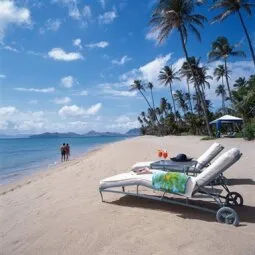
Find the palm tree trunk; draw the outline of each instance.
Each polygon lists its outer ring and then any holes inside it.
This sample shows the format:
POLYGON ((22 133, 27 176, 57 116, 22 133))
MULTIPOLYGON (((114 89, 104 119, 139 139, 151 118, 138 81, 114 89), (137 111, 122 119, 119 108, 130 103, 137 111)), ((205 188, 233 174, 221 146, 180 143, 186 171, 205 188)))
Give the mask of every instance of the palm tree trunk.
POLYGON ((232 96, 229 83, 228 76, 227 61, 225 56, 224 60, 225 72, 225 76, 228 89, 229 97, 232 103, 232 96))
POLYGON ((225 112, 224 99, 224 94, 222 92, 222 109, 225 114, 225 112))
POLYGON ((209 123, 208 117, 207 110, 205 102, 202 97, 202 94, 200 90, 198 82, 191 65, 189 59, 187 51, 184 40, 183 33, 180 27, 179 30, 181 38, 182 46, 185 54, 186 60, 188 64, 195 81, 195 85, 197 88, 198 93, 201 100, 202 104, 203 111, 206 124, 208 134, 211 138, 212 134, 211 129, 209 123))
POLYGON ((176 115, 176 108, 174 99, 172 91, 172 86, 170 82, 169 84, 170 92, 173 104, 174 110, 174 115, 176 115))
POLYGON ((193 114, 193 109, 191 99, 190 88, 188 79, 187 78, 188 91, 189 97, 189 102, 191 111, 193 114))
POLYGON ((159 125, 160 125, 159 121, 155 112, 151 106, 145 95, 143 94, 141 90, 139 90, 141 94, 144 98, 148 105, 150 109, 154 112, 156 120, 158 124, 159 125))
POLYGON ((153 108, 155 112, 155 107, 153 93, 151 88, 151 95, 153 107, 153 108))
POLYGON ((242 16, 239 10, 238 9, 238 14, 242 25, 246 35, 248 42, 252 57, 254 64, 255 66, 255 55, 252 45, 251 40, 246 27, 243 20, 242 16))

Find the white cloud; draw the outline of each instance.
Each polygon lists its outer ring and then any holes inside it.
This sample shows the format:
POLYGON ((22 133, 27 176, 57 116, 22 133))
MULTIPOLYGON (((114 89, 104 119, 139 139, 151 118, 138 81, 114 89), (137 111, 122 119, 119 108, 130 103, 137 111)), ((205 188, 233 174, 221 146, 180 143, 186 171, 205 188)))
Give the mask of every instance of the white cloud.
POLYGON ((71 101, 72 100, 68 97, 64 97, 62 98, 56 98, 52 100, 53 103, 58 104, 65 104, 65 105, 70 103, 71 101))
POLYGON ((41 89, 35 88, 27 88, 17 87, 19 88, 14 88, 14 90, 18 91, 27 92, 31 92, 46 93, 50 93, 55 92, 55 88, 53 87, 41 89))
POLYGON ((94 115, 102 108, 102 104, 100 103, 93 105, 90 108, 86 109, 82 107, 78 107, 77 105, 65 106, 60 109, 58 113, 62 118, 71 117, 83 116, 85 117, 90 115, 94 115))
POLYGON ((130 91, 118 90, 110 88, 103 88, 101 92, 99 93, 106 95, 116 96, 127 97, 133 97, 137 95, 137 92, 135 91, 130 91))
POLYGON ((78 83, 76 79, 72 76, 65 76, 67 77, 63 77, 61 80, 61 84, 60 82, 61 86, 62 86, 66 88, 71 88, 76 84, 78 83))
POLYGON ((54 32, 58 30, 59 29, 61 25, 61 21, 59 19, 51 20, 53 19, 48 19, 46 22, 44 27, 39 30, 40 33, 43 34, 47 31, 54 31, 54 32))
POLYGON ((12 115, 17 112, 17 109, 15 107, 11 106, 6 106, 8 107, 0 107, 0 115, 1 117, 6 116, 12 115))
POLYGON ((6 75, 2 74, 0 74, 0 79, 2 79, 6 78, 6 75))
POLYGON ((7 130, 8 126, 8 122, 3 120, 0 120, 0 130, 7 130))
POLYGON ((88 95, 88 91, 87 90, 83 90, 74 94, 76 96, 87 96, 88 95))
POLYGON ((120 60, 112 60, 112 63, 115 64, 119 65, 123 65, 127 62, 133 59, 127 56, 123 56, 120 60))
POLYGON ((113 22, 115 18, 116 20, 117 16, 117 15, 115 11, 113 10, 114 11, 106 12, 103 14, 99 15, 98 19, 100 24, 109 24, 113 22))
POLYGON ((102 107, 102 104, 100 103, 96 103, 98 104, 93 105, 89 108, 88 108, 86 112, 87 112, 88 115, 93 115, 97 113, 102 107))
POLYGON ((76 0, 52 0, 53 3, 56 3, 68 8, 68 15, 72 18, 76 20, 80 20, 81 19, 81 15, 77 5, 78 5, 78 1, 76 0))
POLYGON ((7 106, 9 107, 4 107, 0 108, 0 118, 1 116, 0 130, 4 130, 13 131, 16 133, 19 132, 34 131, 38 129, 41 129, 44 125, 44 112, 42 111, 33 112, 27 111, 29 112, 24 112, 20 111, 13 106, 7 106))
POLYGON ((171 54, 167 54, 166 56, 162 56, 158 57, 152 61, 145 65, 139 68, 139 70, 142 74, 143 79, 147 81, 149 81, 156 84, 157 82, 158 84, 158 76, 160 72, 161 69, 167 64, 171 57, 171 54))
POLYGON ((17 53, 21 51, 9 45, 4 45, 3 49, 5 49, 5 50, 17 53))
POLYGON ((82 49, 83 48, 81 44, 81 39, 79 38, 73 40, 73 45, 79 48, 80 49, 82 49))
POLYGON ((109 46, 109 43, 106 41, 99 41, 101 42, 87 44, 86 47, 91 48, 105 48, 109 46))
POLYGON ((86 20, 90 20, 92 18, 92 14, 91 7, 89 5, 85 5, 83 9, 83 15, 86 20))
POLYGON ((63 49, 59 48, 53 48, 52 50, 48 52, 48 56, 53 59, 55 60, 62 61, 73 61, 83 59, 83 57, 80 53, 72 52, 66 53, 63 49))
POLYGON ((139 120, 132 120, 129 116, 125 115, 121 115, 123 116, 120 116, 114 120, 113 124, 107 125, 107 128, 112 129, 117 129, 123 131, 123 130, 127 130, 135 128, 138 128, 140 125, 138 121, 139 120))
POLYGON ((16 5, 14 1, 6 0, 1 0, 0 3, 0 41, 2 41, 5 35, 6 30, 8 26, 12 25, 23 26, 27 26, 31 24, 31 20, 30 13, 29 9, 16 6, 16 5))

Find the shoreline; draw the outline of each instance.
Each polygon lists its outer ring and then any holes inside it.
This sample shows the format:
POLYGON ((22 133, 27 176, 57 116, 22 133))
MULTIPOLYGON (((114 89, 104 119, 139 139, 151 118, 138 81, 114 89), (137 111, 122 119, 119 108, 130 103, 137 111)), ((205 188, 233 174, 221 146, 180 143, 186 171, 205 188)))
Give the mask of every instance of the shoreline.
POLYGON ((57 164, 46 167, 37 168, 35 172, 25 175, 24 175, 20 178, 7 183, 0 184, 0 196, 4 195, 9 192, 11 192, 26 185, 36 181, 38 179, 47 177, 55 171, 61 171, 61 169, 64 165, 65 164, 65 168, 74 164, 81 161, 81 160, 90 156, 104 148, 105 146, 117 143, 123 141, 132 139, 137 137, 129 137, 122 140, 99 145, 89 149, 85 152, 80 153, 69 160, 63 162, 59 161, 57 164))
MULTIPOLYGON (((1 191, 1 187, 8 185, 14 184, 14 183, 22 181, 22 180, 30 177, 31 176, 36 176, 36 175, 46 171, 49 170, 59 167, 63 162, 61 162, 59 154, 53 158, 49 160, 50 159, 39 161, 39 165, 37 167, 33 167, 30 165, 25 165, 20 172, 15 170, 12 174, 12 169, 9 169, 10 173, 9 175, 8 171, 2 180, 1 178, 0 185, 0 189, 1 191)), ((68 162, 84 156, 92 150, 93 151, 109 143, 104 143, 96 145, 93 144, 89 147, 87 147, 83 149, 79 149, 76 153, 71 155, 71 159, 68 160, 68 162)), ((120 141, 132 138, 133 137, 128 137, 120 140, 119 141, 120 141)), ((110 142, 111 143, 117 142, 118 141, 119 140, 110 142)))

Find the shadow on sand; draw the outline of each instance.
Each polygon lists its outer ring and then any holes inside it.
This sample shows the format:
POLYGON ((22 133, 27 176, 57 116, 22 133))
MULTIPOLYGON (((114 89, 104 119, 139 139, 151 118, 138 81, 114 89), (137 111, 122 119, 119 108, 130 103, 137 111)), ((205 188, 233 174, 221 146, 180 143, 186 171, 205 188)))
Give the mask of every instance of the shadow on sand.
MULTIPOLYGON (((216 214, 214 214, 191 208, 173 204, 163 203, 158 201, 147 199, 136 197, 128 196, 126 195, 115 201, 109 202, 105 201, 105 203, 115 204, 114 205, 147 209, 163 211, 173 213, 184 219, 193 219, 205 221, 210 222, 216 222, 216 214)), ((241 222, 240 226, 246 226, 246 224, 242 224, 242 222, 255 223, 255 207, 245 205, 241 207, 233 207, 237 212, 239 216, 241 222)), ((203 207, 217 210, 219 208, 216 204, 205 201, 200 200, 192 201, 190 200, 192 204, 194 204, 203 207)), ((185 200, 181 199, 174 199, 181 202, 185 202, 185 200)))
POLYGON ((229 186, 238 185, 255 185, 255 181, 252 179, 245 178, 243 179, 235 179, 231 178, 233 179, 229 178, 231 179, 227 179, 227 182, 229 186))

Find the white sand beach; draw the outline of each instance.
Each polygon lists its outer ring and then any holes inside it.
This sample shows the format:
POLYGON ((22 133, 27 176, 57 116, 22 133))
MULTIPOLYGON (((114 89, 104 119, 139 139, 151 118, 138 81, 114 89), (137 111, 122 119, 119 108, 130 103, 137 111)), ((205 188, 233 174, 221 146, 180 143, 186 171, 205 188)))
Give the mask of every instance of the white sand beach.
POLYGON ((157 159, 156 154, 157 149, 167 149, 171 157, 182 151, 190 156, 197 157, 203 153, 214 141, 201 141, 200 137, 186 136, 179 136, 159 137, 145 136, 133 138, 107 145, 82 157, 63 163, 56 167, 16 183, 0 187, 0 210, 1 244, 0 254, 7 255, 24 254, 28 255, 43 254, 69 254, 74 255, 83 254, 147 254, 159 255, 170 254, 204 254, 255 255, 255 166, 254 162, 255 142, 247 142, 242 139, 222 139, 216 140, 225 146, 225 151, 233 147, 239 148, 243 154, 242 158, 224 174, 230 179, 230 190, 240 192, 244 199, 244 206, 237 209, 240 219, 240 226, 236 227, 217 223, 215 215, 193 209, 149 200, 107 193, 103 196, 107 202, 102 203, 98 190, 99 180, 120 173, 129 171, 131 166, 136 162, 157 159))

